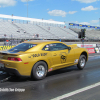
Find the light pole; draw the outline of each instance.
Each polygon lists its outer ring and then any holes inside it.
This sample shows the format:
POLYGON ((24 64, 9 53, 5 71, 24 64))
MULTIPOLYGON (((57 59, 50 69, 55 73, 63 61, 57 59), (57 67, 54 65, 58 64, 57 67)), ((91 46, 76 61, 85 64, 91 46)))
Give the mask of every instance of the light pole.
POLYGON ((28 1, 30 0, 27 0, 27 19, 28 17, 28 1))
MULTIPOLYGON (((28 19, 28 1, 30 0, 27 0, 27 17, 28 19)), ((28 20, 27 19, 27 24, 28 24, 28 20)))
POLYGON ((100 26, 100 17, 99 19, 99 28, 100 26))

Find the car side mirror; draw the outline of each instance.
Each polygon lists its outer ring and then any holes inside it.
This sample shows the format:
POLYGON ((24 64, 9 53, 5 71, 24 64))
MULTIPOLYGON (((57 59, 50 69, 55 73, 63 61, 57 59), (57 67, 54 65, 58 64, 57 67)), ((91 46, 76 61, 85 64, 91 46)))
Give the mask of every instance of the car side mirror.
POLYGON ((68 50, 71 50, 71 47, 68 47, 68 50))

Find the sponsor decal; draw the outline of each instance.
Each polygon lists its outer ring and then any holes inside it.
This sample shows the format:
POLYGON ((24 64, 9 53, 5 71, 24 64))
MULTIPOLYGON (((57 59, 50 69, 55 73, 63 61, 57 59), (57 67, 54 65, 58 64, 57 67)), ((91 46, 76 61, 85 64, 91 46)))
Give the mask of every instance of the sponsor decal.
POLYGON ((86 48, 88 51, 88 53, 95 53, 95 52, 94 48, 86 48))
POLYGON ((28 56, 28 58, 31 58, 31 56, 28 56))
POLYGON ((78 63, 78 59, 75 59, 74 63, 78 63))
POLYGON ((53 70, 53 68, 51 68, 47 71, 49 72, 53 70))
POLYGON ((45 48, 45 50, 49 50, 49 48, 45 48))
MULTIPOLYGON (((37 54, 33 54, 32 57, 36 57, 45 56, 48 54, 46 53, 39 53, 37 54)), ((31 58, 30 55, 29 58, 31 58)))
POLYGON ((60 55, 61 63, 65 63, 67 58, 67 56, 66 52, 62 52, 60 55))
POLYGON ((40 55, 42 56, 46 56, 48 54, 46 53, 41 53, 40 55))
POLYGON ((35 57, 39 57, 41 55, 39 54, 34 54, 31 56, 35 57))

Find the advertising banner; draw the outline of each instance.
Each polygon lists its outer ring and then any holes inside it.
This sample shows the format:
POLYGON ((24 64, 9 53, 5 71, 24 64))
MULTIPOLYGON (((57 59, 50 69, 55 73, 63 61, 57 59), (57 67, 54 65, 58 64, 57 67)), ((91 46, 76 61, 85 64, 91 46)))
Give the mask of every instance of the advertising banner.
POLYGON ((95 53, 95 52, 94 48, 86 48, 88 51, 88 53, 95 53))
POLYGON ((100 29, 100 27, 95 26, 85 25, 81 24, 69 23, 70 26, 77 26, 87 28, 91 28, 100 29))
POLYGON ((96 46, 96 44, 77 44, 78 47, 91 48, 95 48, 96 46))
POLYGON ((0 46, 0 50, 12 49, 11 48, 15 46, 0 46))

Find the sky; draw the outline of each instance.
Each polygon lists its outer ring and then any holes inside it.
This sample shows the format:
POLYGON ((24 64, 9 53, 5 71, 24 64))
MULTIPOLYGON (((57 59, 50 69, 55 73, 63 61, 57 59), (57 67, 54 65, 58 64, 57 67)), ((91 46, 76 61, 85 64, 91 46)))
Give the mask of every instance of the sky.
POLYGON ((52 20, 56 21, 65 22, 66 24, 70 23, 74 23, 86 25, 96 26, 100 26, 100 0, 0 0, 0 14, 11 15, 23 17, 35 18, 39 19, 52 20))

